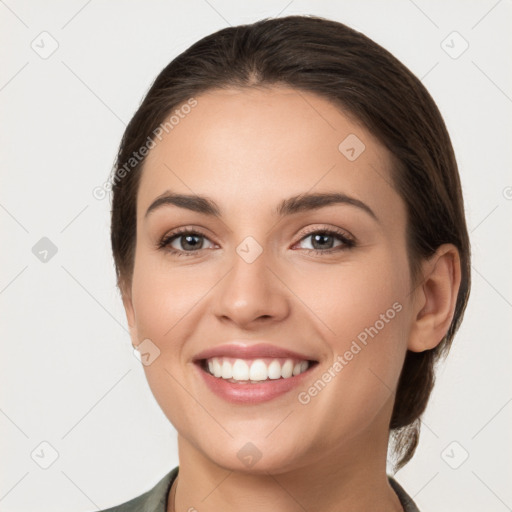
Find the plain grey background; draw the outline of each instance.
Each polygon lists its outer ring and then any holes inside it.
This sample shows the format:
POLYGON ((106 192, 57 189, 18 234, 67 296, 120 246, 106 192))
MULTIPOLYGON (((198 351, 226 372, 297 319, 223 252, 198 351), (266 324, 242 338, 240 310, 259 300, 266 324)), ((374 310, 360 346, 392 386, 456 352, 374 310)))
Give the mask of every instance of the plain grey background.
POLYGON ((510 222, 512 215, 511 141, 512 137, 511 0, 451 1, 402 0, 390 1, 260 1, 246 4, 232 0, 150 1, 89 0, 55 1, 0 0, 0 39, 3 61, 0 71, 1 166, 0 211, 1 233, 0 290, 2 358, 0 408, 1 448, 0 511, 92 511, 124 502, 146 491, 178 463, 175 432, 150 393, 141 365, 133 354, 121 301, 116 289, 109 240, 109 196, 99 200, 92 191, 106 182, 124 129, 155 77, 168 62, 198 39, 226 26, 252 22, 264 17, 297 14, 314 14, 337 20, 365 33, 392 53, 421 78, 439 106, 451 135, 460 169, 473 252, 473 288, 465 319, 446 362, 440 367, 436 386, 424 418, 420 445, 413 460, 395 475, 423 511, 512 511, 512 449, 509 432, 512 421, 512 387, 510 383, 512 286, 510 222))

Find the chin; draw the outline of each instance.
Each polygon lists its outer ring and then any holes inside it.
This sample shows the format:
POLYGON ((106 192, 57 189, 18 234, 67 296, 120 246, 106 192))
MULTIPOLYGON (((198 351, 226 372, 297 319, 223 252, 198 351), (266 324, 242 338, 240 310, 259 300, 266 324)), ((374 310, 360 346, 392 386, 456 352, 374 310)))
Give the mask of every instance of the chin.
POLYGON ((251 442, 246 435, 243 439, 232 439, 214 447, 210 443, 202 453, 215 464, 227 470, 239 473, 256 475, 277 474, 284 473, 301 466, 300 459, 305 456, 296 450, 301 441, 294 442, 289 438, 290 442, 285 445, 280 440, 276 442, 267 440, 263 434, 260 438, 256 435, 251 442))

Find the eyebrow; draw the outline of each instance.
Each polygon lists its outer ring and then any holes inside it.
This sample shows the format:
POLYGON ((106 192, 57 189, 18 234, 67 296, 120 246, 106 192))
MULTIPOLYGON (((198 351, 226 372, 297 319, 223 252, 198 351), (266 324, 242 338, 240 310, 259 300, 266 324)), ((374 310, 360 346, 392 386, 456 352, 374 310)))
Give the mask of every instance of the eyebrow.
MULTIPOLYGON (((357 199, 342 193, 311 193, 297 195, 284 200, 274 209, 272 213, 280 217, 288 216, 306 211, 311 211, 335 204, 344 204, 356 207, 362 210, 368 214, 375 220, 379 222, 378 218, 371 208, 363 202, 357 199)), ((196 195, 179 194, 168 191, 166 191, 152 202, 145 214, 145 218, 152 212, 161 207, 168 205, 172 205, 210 216, 222 217, 221 210, 215 201, 207 197, 196 195)))

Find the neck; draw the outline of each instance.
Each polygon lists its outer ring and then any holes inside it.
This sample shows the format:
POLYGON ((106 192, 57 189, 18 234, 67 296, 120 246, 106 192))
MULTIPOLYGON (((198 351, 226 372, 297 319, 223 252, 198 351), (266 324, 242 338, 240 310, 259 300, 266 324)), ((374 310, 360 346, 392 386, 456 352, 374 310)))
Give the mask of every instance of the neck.
MULTIPOLYGON (((178 485, 174 497, 171 489, 170 498, 174 498, 176 512, 193 510, 215 512, 241 510, 248 512, 264 510, 278 510, 282 512, 295 512, 299 510, 320 510, 327 512, 378 510, 384 512, 403 512, 397 496, 389 484, 386 472, 387 437, 378 440, 374 435, 352 440, 349 447, 332 448, 328 454, 313 461, 310 453, 307 457, 308 463, 283 472, 270 469, 255 474, 219 466, 179 434, 178 443, 180 464, 178 485)), ((168 511, 173 511, 173 503, 169 502, 168 511)))

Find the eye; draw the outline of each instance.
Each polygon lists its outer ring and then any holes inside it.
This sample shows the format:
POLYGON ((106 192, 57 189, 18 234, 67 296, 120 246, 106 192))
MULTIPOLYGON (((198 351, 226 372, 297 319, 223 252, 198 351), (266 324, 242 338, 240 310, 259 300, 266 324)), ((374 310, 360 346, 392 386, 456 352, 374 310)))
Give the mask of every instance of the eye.
POLYGON ((301 241, 311 239, 310 246, 305 248, 306 251, 311 251, 317 253, 330 253, 348 249, 355 246, 355 241, 343 232, 331 229, 318 229, 309 233, 301 239, 301 241), (340 242, 337 246, 335 245, 336 239, 340 242))
POLYGON ((164 236, 158 243, 158 247, 178 256, 195 256, 201 249, 205 249, 203 245, 204 240, 209 240, 206 236, 199 232, 184 228, 170 233, 164 236))
MULTIPOLYGON (((188 228, 182 228, 165 235, 157 244, 157 248, 164 250, 176 256, 196 256, 202 249, 209 249, 203 246, 206 239, 214 246, 214 244, 201 232, 192 230, 188 228)), ((330 229, 317 229, 310 232, 301 238, 298 244, 304 240, 311 239, 310 246, 302 249, 317 254, 331 253, 349 249, 356 245, 355 241, 345 233, 341 231, 330 229), (336 246, 336 239, 338 243, 336 246)))

